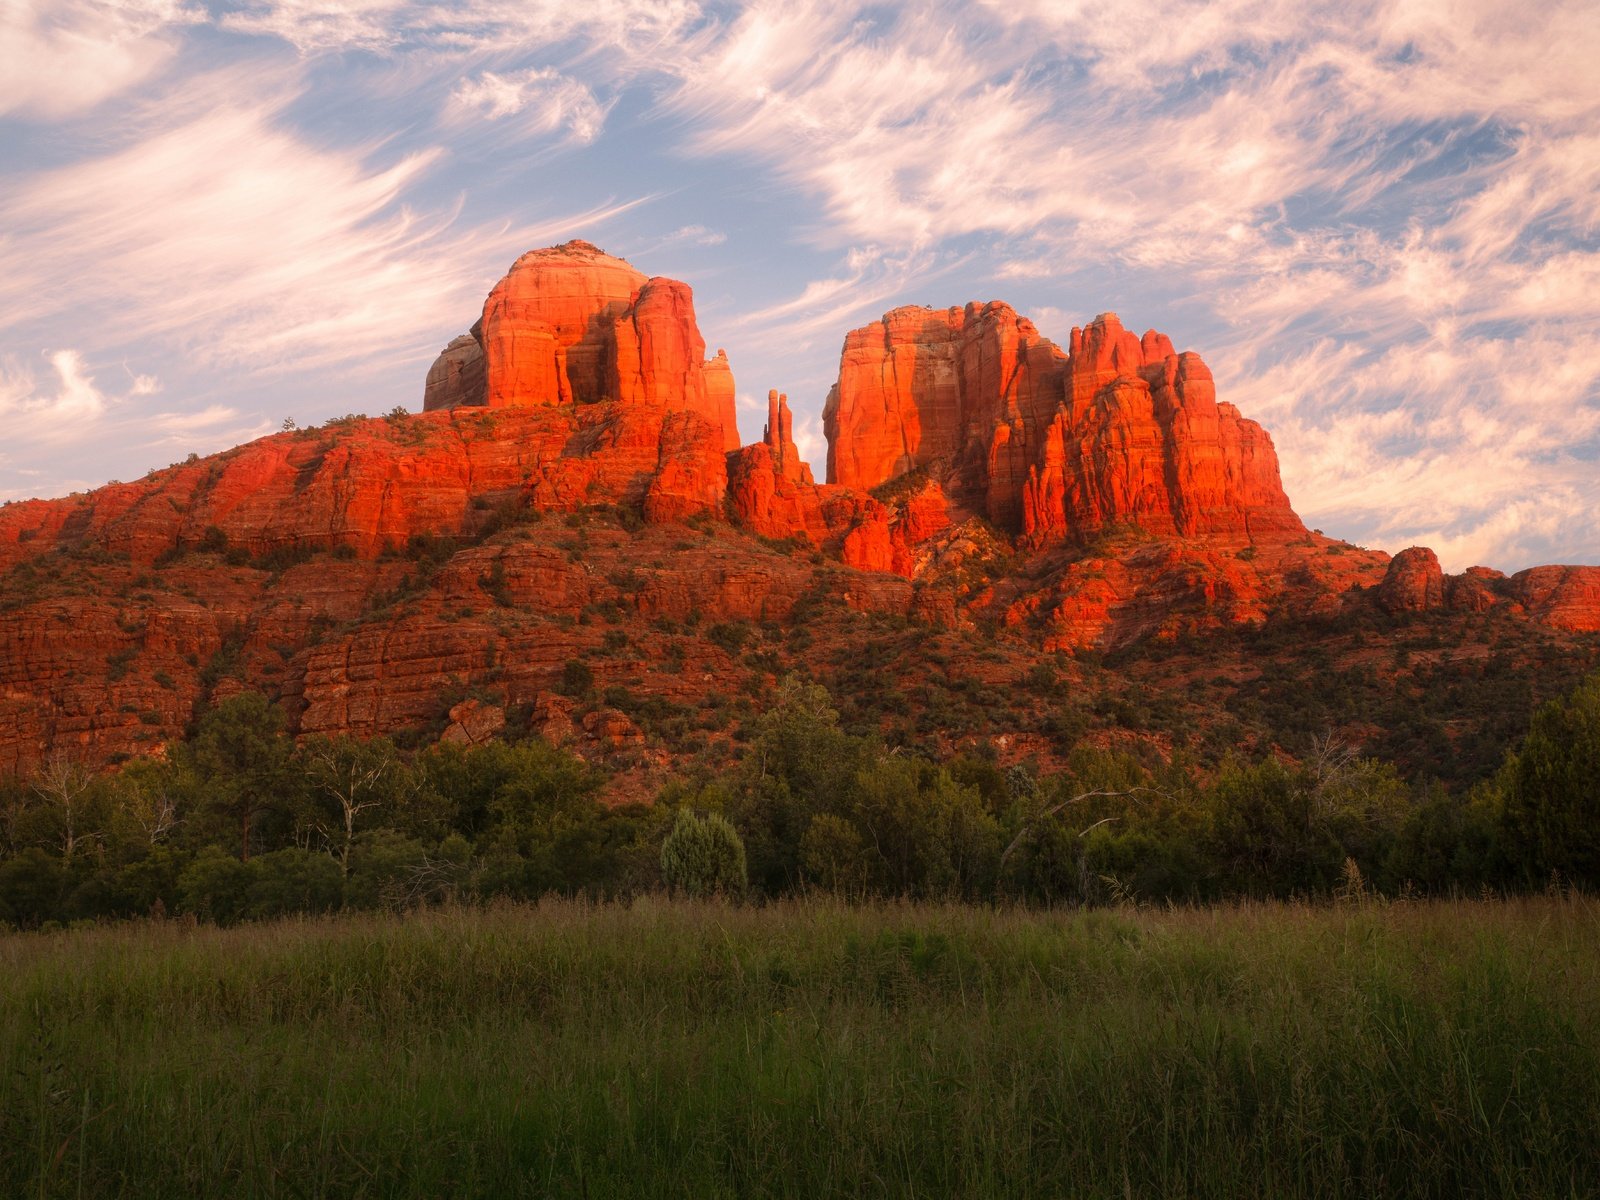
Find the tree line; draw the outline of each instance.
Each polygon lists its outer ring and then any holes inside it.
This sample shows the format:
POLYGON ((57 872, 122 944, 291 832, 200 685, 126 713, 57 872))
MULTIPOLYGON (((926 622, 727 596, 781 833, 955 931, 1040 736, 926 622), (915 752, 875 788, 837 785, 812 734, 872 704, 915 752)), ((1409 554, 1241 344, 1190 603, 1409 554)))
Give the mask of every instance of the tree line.
POLYGON ((221 923, 300 913, 561 894, 619 898, 657 889, 771 898, 818 890, 852 898, 904 897, 1078 905, 1128 901, 1199 903, 1238 898, 1500 891, 1600 884, 1600 675, 1536 712, 1528 735, 1491 781, 1459 795, 1327 740, 1300 761, 1233 761, 1204 777, 1179 758, 1152 768, 1125 752, 1079 746, 1064 770, 1046 775, 977 752, 942 761, 843 728, 827 690, 793 677, 784 680, 731 771, 674 778, 650 805, 604 804, 605 772, 536 737, 404 752, 386 738, 289 737, 279 708, 250 692, 216 704, 164 758, 136 760, 106 774, 59 756, 28 777, 0 780, 0 922, 27 928, 85 920, 185 914, 221 923))

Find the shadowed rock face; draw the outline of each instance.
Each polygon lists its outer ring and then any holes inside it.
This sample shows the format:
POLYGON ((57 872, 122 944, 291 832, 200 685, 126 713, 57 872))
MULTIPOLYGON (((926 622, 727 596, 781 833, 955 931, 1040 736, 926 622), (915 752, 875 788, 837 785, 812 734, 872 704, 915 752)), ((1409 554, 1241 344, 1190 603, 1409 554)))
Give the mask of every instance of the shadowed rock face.
POLYGON ((1110 313, 1073 332, 1066 355, 1003 303, 944 310, 901 308, 846 337, 838 380, 825 409, 830 481, 867 489, 919 469, 939 479, 953 500, 1038 548, 1060 541, 1082 541, 1107 528, 1130 523, 1152 534, 1226 539, 1244 544, 1305 536, 1281 486, 1275 452, 1265 431, 1216 398, 1212 376, 1196 354, 1176 355, 1168 338, 1152 331, 1138 339, 1110 313))
POLYGON ((478 339, 479 326, 475 326, 474 331, 457 337, 444 349, 427 374, 424 391, 424 412, 483 404, 486 391, 486 379, 483 348, 478 339))

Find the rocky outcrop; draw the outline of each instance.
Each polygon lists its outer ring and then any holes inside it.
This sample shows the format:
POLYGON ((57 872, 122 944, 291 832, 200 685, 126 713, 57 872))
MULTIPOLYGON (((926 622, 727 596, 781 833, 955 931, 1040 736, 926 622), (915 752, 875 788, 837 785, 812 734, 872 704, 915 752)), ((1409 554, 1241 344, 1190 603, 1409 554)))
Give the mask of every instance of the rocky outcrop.
POLYGON ((472 331, 453 340, 428 372, 423 408, 553 406, 615 402, 632 410, 697 413, 716 434, 721 452, 738 448, 733 377, 725 352, 705 362, 705 343, 696 323, 691 288, 676 280, 646 277, 627 263, 579 240, 522 255, 490 293, 472 331))
POLYGON ((1239 544, 1300 538, 1305 532, 1281 487, 1275 451, 1265 431, 1216 398, 1211 375, 1197 355, 1175 353, 1168 338, 1153 331, 1136 338, 1110 313, 1073 332, 1067 355, 1004 304, 992 303, 945 310, 899 309, 846 337, 839 378, 825 409, 830 481, 870 489, 915 469, 933 473, 953 501, 1014 533, 1035 549, 1065 541, 1084 541, 1107 529, 1130 524, 1157 536, 1204 537, 1239 544))
POLYGON ((1377 599, 1380 607, 1391 613, 1422 612, 1443 607, 1445 602, 1445 580, 1438 558, 1432 550, 1425 547, 1410 547, 1394 557, 1377 589, 1377 599))
POLYGON ((840 531, 830 523, 830 508, 837 522, 837 504, 829 506, 830 490, 816 487, 809 466, 801 461, 792 437, 792 419, 786 396, 772 389, 768 397, 768 418, 761 442, 740 449, 729 456, 728 510, 736 522, 767 538, 799 538, 819 547, 840 531))
POLYGON ((1514 574, 1506 583, 1507 593, 1537 622, 1558 629, 1587 632, 1600 630, 1600 566, 1536 566, 1514 574))
POLYGON ((615 324, 635 302, 648 279, 624 261, 605 254, 587 242, 576 241, 522 255, 491 291, 484 305, 479 336, 484 348, 486 375, 485 404, 490 407, 536 404, 593 403, 607 397, 608 376, 615 374, 610 347, 615 324))
POLYGON ((472 332, 458 336, 449 343, 429 370, 425 380, 423 410, 428 411, 483 404, 485 395, 486 381, 483 350, 476 325, 472 332))
POLYGON ((723 448, 730 453, 740 448, 736 414, 736 385, 726 351, 718 349, 714 358, 705 363, 703 375, 708 410, 718 413, 723 436, 723 448))
POLYGON ((774 470, 778 476, 792 483, 809 486, 814 482, 810 466, 801 461, 793 436, 793 422, 786 395, 773 390, 768 394, 768 419, 763 430, 763 445, 772 460, 774 470))
POLYGON ((829 443, 828 481, 867 490, 914 470, 934 470, 951 498, 1003 525, 1014 526, 1020 513, 1020 485, 1042 424, 1059 404, 1063 355, 1006 304, 991 303, 939 310, 911 307, 893 310, 876 323, 851 332, 845 339, 838 380, 824 408, 824 431, 829 443))
POLYGON ((1378 605, 1389 613, 1416 613, 1442 609, 1464 613, 1482 613, 1498 608, 1521 614, 1544 626, 1571 632, 1600 631, 1600 566, 1543 566, 1526 569, 1510 577, 1486 567, 1473 567, 1458 575, 1443 575, 1435 552, 1425 547, 1412 547, 1395 556, 1375 594, 1378 605))

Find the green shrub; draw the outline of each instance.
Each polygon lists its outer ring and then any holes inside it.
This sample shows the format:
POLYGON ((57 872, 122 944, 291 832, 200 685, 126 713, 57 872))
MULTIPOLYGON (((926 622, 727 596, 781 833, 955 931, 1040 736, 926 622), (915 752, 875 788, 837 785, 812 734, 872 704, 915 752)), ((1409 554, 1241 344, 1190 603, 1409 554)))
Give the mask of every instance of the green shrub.
POLYGON ((178 878, 179 907, 182 911, 222 924, 231 924, 247 914, 252 873, 249 865, 216 846, 209 846, 200 852, 178 878))
POLYGON ((560 690, 566 695, 576 698, 585 698, 592 692, 595 683, 592 669, 581 660, 570 659, 564 665, 560 690))
POLYGON ((745 622, 717 623, 708 629, 706 635, 708 639, 731 654, 739 652, 750 638, 750 630, 745 622))
POLYGON ((720 814, 713 813, 703 818, 686 808, 680 810, 672 830, 661 847, 661 870, 663 880, 670 889, 695 897, 718 895, 738 896, 743 894, 747 880, 745 848, 737 832, 720 814))
POLYGON ((255 857, 248 865, 251 878, 248 889, 246 915, 252 918, 268 918, 297 913, 328 913, 340 907, 342 900, 342 873, 338 863, 327 854, 291 847, 255 857))

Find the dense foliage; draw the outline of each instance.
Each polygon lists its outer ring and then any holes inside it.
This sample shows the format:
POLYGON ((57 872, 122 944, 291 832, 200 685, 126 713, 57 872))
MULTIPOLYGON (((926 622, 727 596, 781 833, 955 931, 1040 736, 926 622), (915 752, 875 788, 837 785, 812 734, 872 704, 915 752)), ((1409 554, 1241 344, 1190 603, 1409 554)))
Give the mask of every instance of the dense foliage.
POLYGON ((403 752, 387 739, 289 738, 280 712, 261 695, 245 692, 212 707, 166 759, 137 761, 105 776, 58 757, 32 778, 0 783, 0 920, 23 927, 106 917, 187 913, 219 923, 340 908, 409 907, 448 899, 533 898, 549 893, 622 897, 657 888, 769 898, 819 891, 846 896, 1090 904, 1126 899, 1177 901, 1409 892, 1438 894, 1600 883, 1600 677, 1537 711, 1528 736, 1493 781, 1461 794, 1404 779, 1390 766, 1323 740, 1299 760, 1230 761, 1202 775, 1178 757, 1152 768, 1128 753, 1079 745, 1064 771, 1044 777, 976 753, 941 761, 845 729, 826 690, 790 676, 758 720, 742 760, 726 773, 673 781, 651 806, 606 807, 600 770, 536 738, 403 752))

